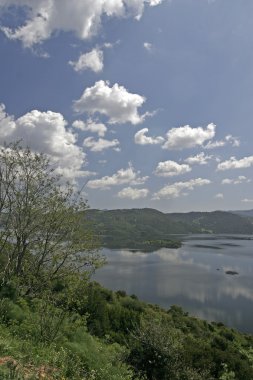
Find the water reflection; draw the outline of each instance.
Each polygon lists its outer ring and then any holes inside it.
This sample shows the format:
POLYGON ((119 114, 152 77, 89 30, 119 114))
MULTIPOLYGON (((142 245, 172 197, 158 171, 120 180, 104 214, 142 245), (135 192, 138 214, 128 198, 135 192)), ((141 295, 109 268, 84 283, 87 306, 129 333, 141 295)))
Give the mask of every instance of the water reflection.
POLYGON ((209 237, 209 242, 206 236, 202 241, 198 235, 197 242, 192 235, 189 240, 185 240, 184 245, 179 249, 170 249, 164 248, 152 253, 146 253, 138 251, 122 250, 102 250, 108 259, 108 264, 97 272, 93 278, 105 286, 114 290, 122 289, 131 294, 135 294, 141 299, 148 302, 155 303, 167 308, 174 304, 180 305, 194 315, 210 320, 220 321, 244 331, 253 332, 252 320, 253 316, 253 294, 252 290, 253 282, 253 240, 238 240, 235 245, 231 240, 224 237, 209 237), (224 273, 228 271, 237 271, 239 275, 231 275, 224 273))

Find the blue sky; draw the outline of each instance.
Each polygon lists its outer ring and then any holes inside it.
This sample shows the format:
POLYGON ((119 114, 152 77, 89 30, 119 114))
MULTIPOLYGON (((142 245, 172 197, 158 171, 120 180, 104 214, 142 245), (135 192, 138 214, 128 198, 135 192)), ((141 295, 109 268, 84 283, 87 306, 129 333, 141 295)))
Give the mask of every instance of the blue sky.
POLYGON ((217 210, 248 209, 253 207, 252 183, 253 177, 253 110, 253 35, 252 31, 253 1, 247 0, 130 0, 0 0, 0 73, 0 144, 21 139, 33 149, 48 154, 60 173, 84 188, 90 206, 96 208, 152 207, 166 212, 200 210, 217 210))

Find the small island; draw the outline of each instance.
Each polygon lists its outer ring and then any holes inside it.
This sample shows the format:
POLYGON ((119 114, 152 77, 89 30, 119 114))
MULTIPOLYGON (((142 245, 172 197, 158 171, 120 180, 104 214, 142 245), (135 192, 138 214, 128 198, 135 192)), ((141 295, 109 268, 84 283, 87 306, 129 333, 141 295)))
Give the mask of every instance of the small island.
POLYGON ((119 249, 123 249, 138 250, 146 252, 152 252, 159 249, 164 248, 171 248, 175 249, 180 248, 182 244, 181 241, 175 240, 166 239, 162 239, 138 241, 128 239, 124 240, 125 239, 119 240, 112 240, 106 239, 103 244, 104 248, 119 249))
POLYGON ((239 273, 237 271, 229 270, 225 272, 226 274, 231 275, 239 275, 239 273))
POLYGON ((180 248, 182 244, 180 241, 176 240, 168 240, 160 239, 158 240, 148 240, 143 242, 142 244, 153 249, 164 248, 176 248, 174 249, 180 248))

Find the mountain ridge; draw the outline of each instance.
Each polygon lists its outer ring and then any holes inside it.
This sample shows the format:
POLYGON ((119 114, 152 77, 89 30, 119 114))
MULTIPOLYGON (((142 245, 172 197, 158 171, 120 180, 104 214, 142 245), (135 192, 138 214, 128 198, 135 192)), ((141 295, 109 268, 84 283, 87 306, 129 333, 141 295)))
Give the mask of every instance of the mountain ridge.
POLYGON ((200 212, 176 213, 164 213, 156 209, 146 208, 140 209, 134 208, 132 209, 124 209, 106 210, 90 209, 85 212, 86 218, 91 222, 96 233, 100 236, 103 246, 110 248, 141 248, 146 242, 155 241, 162 243, 172 241, 171 245, 173 246, 173 235, 200 233, 220 234, 253 234, 253 218, 245 217, 226 211, 200 212))

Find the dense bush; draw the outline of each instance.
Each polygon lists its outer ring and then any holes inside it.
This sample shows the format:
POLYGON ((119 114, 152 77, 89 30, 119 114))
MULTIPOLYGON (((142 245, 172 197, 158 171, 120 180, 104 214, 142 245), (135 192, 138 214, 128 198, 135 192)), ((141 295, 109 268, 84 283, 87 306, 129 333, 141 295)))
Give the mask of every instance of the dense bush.
POLYGON ((103 288, 96 283, 90 283, 86 287, 82 302, 79 302, 79 310, 73 310, 68 304, 60 305, 46 304, 46 299, 25 297, 19 298, 0 298, 0 379, 23 379, 26 373, 31 375, 31 379, 36 377, 40 371, 46 371, 49 379, 90 379, 105 380, 109 379, 183 380, 206 380, 217 379, 228 380, 232 379, 249 380, 253 378, 253 338, 239 333, 222 325, 207 322, 191 317, 180 308, 175 306, 166 311, 156 306, 149 305, 120 292, 115 293, 103 288))

